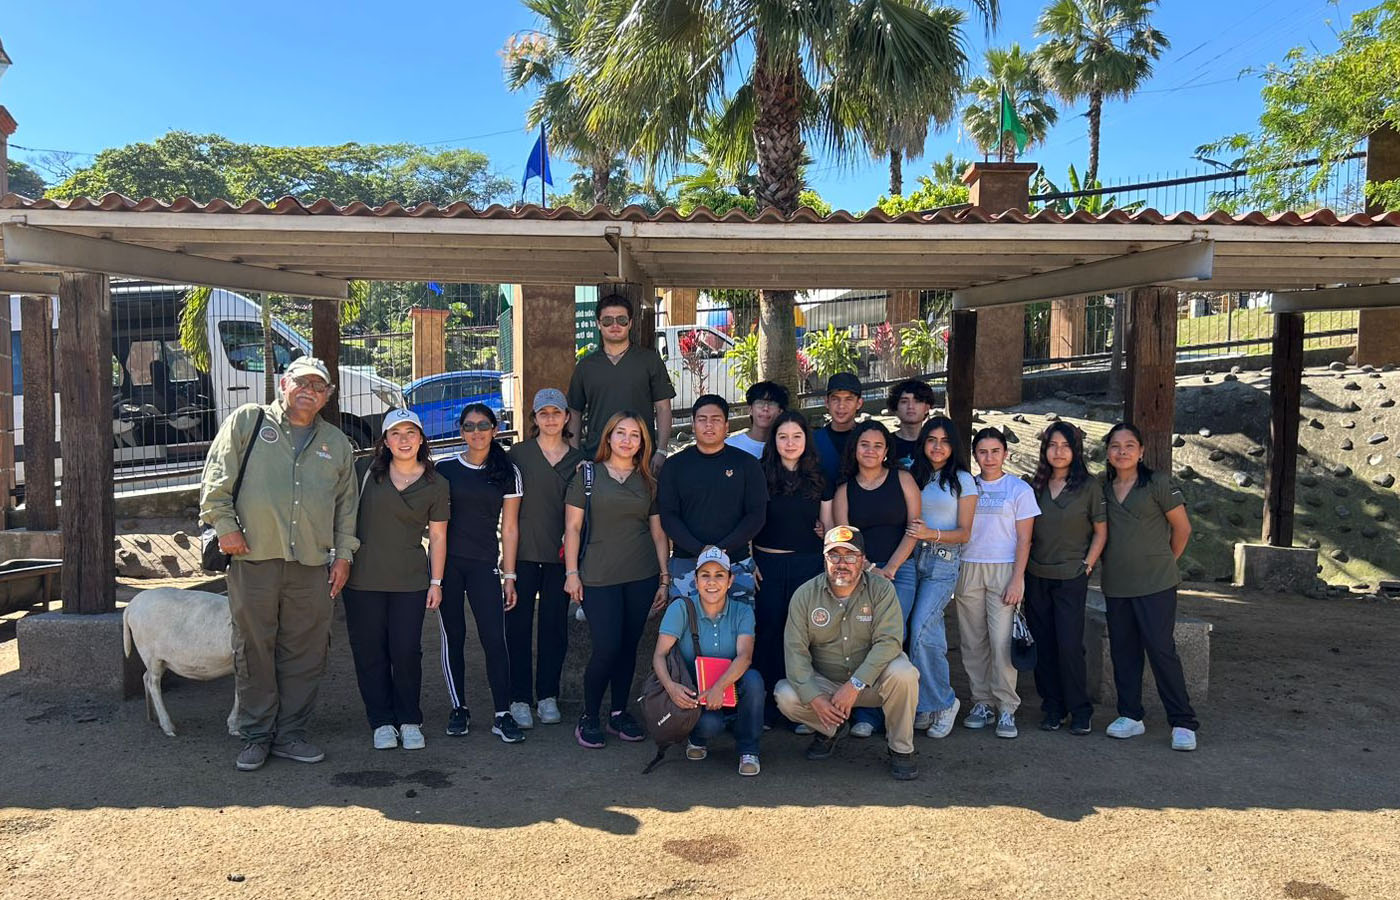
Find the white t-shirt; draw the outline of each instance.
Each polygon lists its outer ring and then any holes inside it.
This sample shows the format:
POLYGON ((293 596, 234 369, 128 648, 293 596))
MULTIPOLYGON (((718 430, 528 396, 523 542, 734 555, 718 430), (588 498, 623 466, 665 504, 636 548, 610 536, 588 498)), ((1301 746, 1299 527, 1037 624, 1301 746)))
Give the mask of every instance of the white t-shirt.
POLYGON ((962 562, 997 563, 1015 563, 1017 544, 1016 522, 1039 516, 1040 512, 1032 487, 1019 477, 1004 473, 1000 479, 990 482, 977 478, 978 502, 970 537, 962 553, 962 562))
POLYGON ((726 439, 726 443, 742 450, 757 458, 761 458, 765 444, 750 437, 746 430, 732 434, 726 439))

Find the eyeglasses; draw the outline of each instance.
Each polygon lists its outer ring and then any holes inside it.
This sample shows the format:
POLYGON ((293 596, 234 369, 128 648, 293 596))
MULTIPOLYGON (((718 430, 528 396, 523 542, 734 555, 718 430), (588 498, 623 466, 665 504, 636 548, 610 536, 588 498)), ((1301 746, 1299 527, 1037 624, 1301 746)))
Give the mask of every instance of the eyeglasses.
POLYGON ((854 553, 844 553, 830 552, 825 554, 826 560, 833 564, 855 564, 859 559, 861 555, 854 553))
POLYGON ((326 394, 330 392, 334 389, 334 385, 331 385, 318 378, 314 378, 310 376, 299 376, 292 379, 297 388, 311 391, 317 394, 326 394))
POLYGON ((622 326, 627 326, 630 322, 630 317, 626 315, 619 315, 615 316, 603 316, 598 319, 601 326, 611 326, 615 325, 622 326))
POLYGON ((497 427, 488 420, 482 420, 478 421, 461 423, 460 429, 463 433, 486 432, 491 430, 497 427))

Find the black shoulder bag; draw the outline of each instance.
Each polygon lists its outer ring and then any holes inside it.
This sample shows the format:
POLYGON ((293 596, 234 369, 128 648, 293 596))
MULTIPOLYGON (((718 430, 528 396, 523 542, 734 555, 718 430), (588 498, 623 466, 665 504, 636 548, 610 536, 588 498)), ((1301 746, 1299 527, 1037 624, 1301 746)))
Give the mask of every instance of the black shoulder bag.
MULTIPOLYGON (((228 569, 231 557, 220 549, 218 533, 212 524, 205 524, 200 534, 201 548, 201 565, 204 570, 212 573, 223 572, 228 569)), ((237 476, 233 487, 231 503, 234 504, 236 517, 236 503, 249 459, 265 418, 265 410, 260 408, 248 443, 242 456, 237 476)))

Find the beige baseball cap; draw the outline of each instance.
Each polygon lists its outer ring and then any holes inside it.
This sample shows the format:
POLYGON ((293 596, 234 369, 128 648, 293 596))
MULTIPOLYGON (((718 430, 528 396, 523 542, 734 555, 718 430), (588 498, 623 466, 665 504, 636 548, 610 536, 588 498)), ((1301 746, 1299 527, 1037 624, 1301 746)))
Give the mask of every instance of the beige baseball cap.
POLYGON ((329 385, 331 381, 328 369, 324 362, 318 358, 307 356, 301 356, 289 363, 283 374, 287 377, 293 377, 313 375, 320 377, 329 385))

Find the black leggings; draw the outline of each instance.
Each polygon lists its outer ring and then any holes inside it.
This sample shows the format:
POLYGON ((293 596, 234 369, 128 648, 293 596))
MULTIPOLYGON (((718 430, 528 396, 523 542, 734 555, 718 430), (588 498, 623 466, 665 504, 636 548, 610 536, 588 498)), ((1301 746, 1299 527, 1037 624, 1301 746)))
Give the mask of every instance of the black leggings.
POLYGON ((585 586, 583 607, 591 635, 592 652, 584 674, 584 714, 597 715, 601 707, 604 690, 610 688, 612 713, 625 710, 629 700, 636 664, 637 651, 647 618, 659 584, 659 574, 635 581, 609 586, 585 586))
POLYGON ((463 594, 470 605, 484 654, 487 677, 495 712, 506 712, 509 706, 509 653, 505 636, 504 600, 496 563, 448 555, 446 563, 439 620, 442 632, 442 664, 450 699, 454 707, 466 707, 464 643, 466 638, 466 621, 463 594))
POLYGON ((767 692, 765 707, 767 720, 771 723, 777 719, 777 708, 772 693, 773 686, 786 677, 783 639, 791 598, 800 585, 822 573, 823 563, 820 554, 811 552, 769 553, 759 550, 754 553, 755 562, 762 577, 755 594, 755 637, 753 665, 762 676, 767 692))
POLYGON ((538 659, 534 685, 534 696, 540 698, 558 698, 562 668, 568 645, 568 614, 569 598, 563 588, 565 577, 563 564, 517 561, 517 605, 506 613, 506 634, 510 660, 510 697, 513 702, 531 703, 532 623, 534 619, 537 595, 540 602, 537 633, 538 659))
POLYGON ((423 717, 419 701, 422 677, 421 638, 425 614, 426 591, 396 592, 370 591, 347 588, 344 592, 346 623, 359 688, 371 728, 409 724, 422 725, 423 717))

